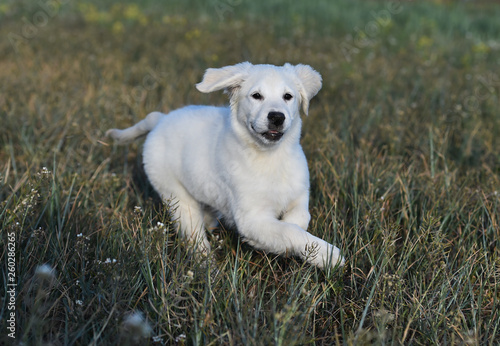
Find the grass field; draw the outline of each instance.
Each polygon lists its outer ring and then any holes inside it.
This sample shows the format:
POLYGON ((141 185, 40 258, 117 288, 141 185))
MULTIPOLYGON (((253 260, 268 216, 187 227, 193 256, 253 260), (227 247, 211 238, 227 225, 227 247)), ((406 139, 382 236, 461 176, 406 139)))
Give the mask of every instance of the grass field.
POLYGON ((273 345, 312 344, 498 345, 500 339, 500 6, 494 4, 400 1, 273 1, 200 0, 132 3, 56 1, 10 1, 0 4, 0 254, 1 258, 0 345, 67 345, 188 344, 273 345), (220 230, 212 237, 217 266, 208 268, 195 262, 173 232, 167 208, 159 202, 141 168, 141 141, 126 147, 115 146, 103 135, 108 128, 129 126, 154 110, 168 111, 187 104, 223 104, 227 100, 223 94, 203 95, 194 88, 207 67, 218 67, 247 60, 256 63, 307 63, 322 73, 324 84, 304 121, 302 142, 311 172, 311 223, 309 231, 339 246, 348 260, 344 269, 324 273, 296 259, 278 257, 250 249, 230 230, 220 230))

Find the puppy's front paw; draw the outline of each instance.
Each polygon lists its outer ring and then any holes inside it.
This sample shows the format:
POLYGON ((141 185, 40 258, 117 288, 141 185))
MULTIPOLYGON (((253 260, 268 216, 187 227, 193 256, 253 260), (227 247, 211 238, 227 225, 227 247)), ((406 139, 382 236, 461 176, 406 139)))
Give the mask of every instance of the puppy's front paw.
POLYGON ((329 266, 333 268, 333 267, 337 266, 341 267, 345 265, 345 259, 340 253, 340 249, 332 245, 331 245, 327 255, 325 258, 325 263, 329 266))
POLYGON ((306 248, 306 254, 305 259, 312 264, 322 269, 330 268, 332 269, 338 266, 340 267, 345 265, 345 261, 344 257, 340 253, 340 249, 332 245, 327 243, 323 246, 314 242, 309 248, 306 248))

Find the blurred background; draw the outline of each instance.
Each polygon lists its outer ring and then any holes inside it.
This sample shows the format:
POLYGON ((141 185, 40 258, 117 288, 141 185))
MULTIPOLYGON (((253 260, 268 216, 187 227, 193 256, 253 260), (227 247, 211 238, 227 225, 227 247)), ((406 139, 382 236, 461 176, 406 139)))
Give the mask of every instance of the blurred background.
MULTIPOLYGON (((60 118, 60 98, 77 105, 92 104, 77 117, 90 117, 95 121, 86 130, 92 133, 112 125, 129 125, 154 110, 167 111, 185 104, 205 102, 225 102, 225 97, 200 95, 193 87, 207 67, 218 67, 243 61, 277 64, 286 62, 310 64, 324 76, 324 87, 315 104, 325 108, 320 122, 333 123, 332 131, 338 130, 341 136, 369 135, 375 141, 393 142, 387 136, 413 136, 428 120, 437 127, 474 127, 476 121, 497 110, 500 23, 496 20, 500 10, 493 1, 338 1, 334 3, 316 0, 310 2, 221 0, 201 1, 135 2, 48 0, 44 1, 7 1, 0 4, 1 54, 3 88, 0 103, 3 112, 13 112, 8 96, 14 89, 19 102, 31 112, 44 113, 36 121, 56 124, 60 118), (374 123, 391 125, 382 132, 370 127, 374 123), (416 113, 415 122, 409 121, 407 115, 416 113)), ((455 150, 461 143, 452 140, 450 151, 461 162, 478 158, 473 152, 455 150)), ((23 126, 22 111, 10 123, 14 130, 23 126)), ((498 120, 492 119, 488 124, 498 131, 498 120)))

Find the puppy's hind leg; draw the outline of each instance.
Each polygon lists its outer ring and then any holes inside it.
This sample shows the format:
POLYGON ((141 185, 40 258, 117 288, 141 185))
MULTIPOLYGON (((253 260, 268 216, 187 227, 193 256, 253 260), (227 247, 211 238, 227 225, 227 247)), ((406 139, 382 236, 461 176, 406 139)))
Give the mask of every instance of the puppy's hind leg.
POLYGON ((173 219, 178 222, 178 231, 180 236, 182 236, 195 251, 196 253, 206 255, 210 252, 210 244, 205 232, 204 215, 203 208, 195 201, 188 197, 176 199, 175 209, 173 213, 173 219))

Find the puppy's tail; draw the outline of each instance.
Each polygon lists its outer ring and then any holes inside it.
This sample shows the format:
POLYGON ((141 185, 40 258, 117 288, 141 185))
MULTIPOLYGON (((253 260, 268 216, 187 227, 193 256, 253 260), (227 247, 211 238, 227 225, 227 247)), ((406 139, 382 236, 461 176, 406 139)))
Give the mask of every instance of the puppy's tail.
POLYGON ((136 124, 126 129, 121 130, 119 129, 111 129, 106 132, 106 136, 113 138, 116 143, 121 144, 125 144, 130 142, 144 135, 153 130, 160 120, 165 114, 158 112, 153 112, 149 114, 148 113, 147 117, 136 124))

